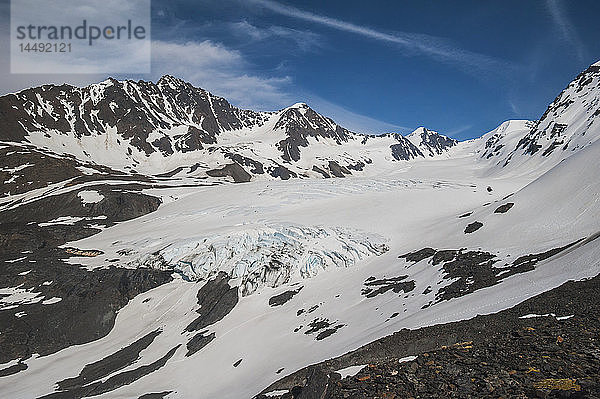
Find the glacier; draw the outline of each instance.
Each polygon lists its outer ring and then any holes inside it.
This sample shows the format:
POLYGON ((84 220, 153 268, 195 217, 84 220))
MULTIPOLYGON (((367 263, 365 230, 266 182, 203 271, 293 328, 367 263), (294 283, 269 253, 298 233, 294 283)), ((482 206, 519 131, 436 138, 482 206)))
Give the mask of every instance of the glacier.
POLYGON ((131 267, 171 268, 189 281, 207 280, 221 271, 228 273, 232 279, 239 279, 241 295, 250 295, 262 286, 277 287, 296 278, 300 279, 313 277, 321 270, 331 267, 347 268, 372 255, 378 256, 388 251, 387 240, 380 235, 342 227, 316 227, 293 224, 267 224, 252 227, 246 226, 240 229, 217 234, 191 238, 171 243, 159 251, 144 255, 129 262, 131 267))

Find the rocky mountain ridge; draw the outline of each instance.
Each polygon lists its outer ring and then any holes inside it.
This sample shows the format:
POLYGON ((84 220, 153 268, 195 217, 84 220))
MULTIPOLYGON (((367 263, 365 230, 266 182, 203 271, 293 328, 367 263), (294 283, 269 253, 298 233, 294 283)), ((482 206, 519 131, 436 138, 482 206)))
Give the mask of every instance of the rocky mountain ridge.
POLYGON ((368 135, 352 132, 317 112, 303 102, 275 112, 259 112, 237 108, 224 99, 169 75, 162 76, 157 82, 108 80, 81 88, 68 85, 45 85, 0 97, 0 140, 7 145, 29 146, 31 150, 45 152, 58 158, 68 156, 93 168, 107 167, 120 172, 153 176, 229 179, 238 182, 264 178, 272 179, 343 177, 368 170, 378 170, 395 162, 451 156, 453 149, 469 146, 495 169, 515 169, 527 164, 524 169, 549 168, 597 139, 597 120, 600 115, 600 66, 596 63, 577 76, 554 101, 538 121, 508 121, 471 143, 458 141, 421 126, 407 136, 395 133, 368 135))
POLYGON ((0 97, 0 140, 6 142, 29 143, 54 153, 71 155, 82 162, 88 162, 127 172, 154 175, 169 173, 190 176, 210 176, 209 171, 235 164, 251 176, 267 175, 274 178, 307 177, 342 177, 360 169, 373 162, 373 153, 391 161, 429 157, 446 151, 458 143, 454 140, 425 129, 420 140, 414 134, 411 139, 398 134, 371 136, 351 132, 301 102, 276 112, 259 112, 237 108, 224 99, 171 76, 164 76, 156 83, 141 81, 118 81, 112 78, 83 88, 66 85, 45 85, 0 97))
POLYGON ((491 160, 497 167, 510 169, 521 168, 526 170, 538 167, 547 170, 573 154, 590 145, 598 139, 600 130, 600 62, 592 65, 576 77, 554 100, 548 107, 538 121, 507 121, 493 131, 483 136, 480 140, 486 143, 482 146, 481 157, 491 160))

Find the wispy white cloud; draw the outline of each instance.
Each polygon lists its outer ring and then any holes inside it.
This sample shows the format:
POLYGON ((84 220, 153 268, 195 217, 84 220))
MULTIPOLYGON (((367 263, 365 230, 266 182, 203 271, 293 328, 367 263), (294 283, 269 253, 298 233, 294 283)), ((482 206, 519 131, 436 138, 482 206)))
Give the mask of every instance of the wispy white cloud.
POLYGON ((466 72, 477 75, 483 72, 492 72, 500 75, 516 70, 517 66, 510 62, 460 48, 452 45, 448 40, 430 35, 401 32, 384 32, 368 27, 302 10, 298 8, 281 4, 271 0, 249 0, 253 3, 278 14, 326 26, 330 28, 355 34, 375 40, 395 44, 404 50, 406 55, 413 55, 420 54, 431 58, 437 61, 453 65, 466 72))
MULTIPOLYGON (((252 67, 245 59, 242 53, 211 41, 192 41, 181 43, 170 41, 153 40, 152 45, 152 72, 148 74, 111 74, 117 79, 134 79, 155 80, 163 74, 169 74, 180 77, 197 86, 202 87, 226 98, 238 106, 256 109, 279 109, 296 102, 288 93, 292 82, 290 77, 280 72, 270 76, 252 73, 252 67)), ((48 73, 44 74, 14 74, 10 72, 10 57, 0 57, 0 95, 21 90, 30 87, 46 84, 61 84, 66 83, 78 86, 83 86, 103 80, 110 74, 105 73, 69 74, 48 73)), ((8 4, 0 4, 0 53, 10 54, 9 9, 8 4)))
POLYGON ((85 85, 90 83, 99 81, 107 77, 103 74, 15 74, 11 73, 10 62, 10 6, 9 2, 0 2, 0 54, 4 55, 0 60, 0 95, 16 92, 29 87, 45 84, 57 84, 68 83, 74 85, 85 85))
POLYGON ((279 109, 294 102, 287 93, 291 80, 290 76, 274 77, 264 77, 248 73, 249 67, 242 54, 238 51, 227 48, 221 44, 206 40, 201 42, 190 41, 185 43, 180 43, 161 41, 154 41, 152 49, 152 78, 155 79, 164 74, 171 74, 226 98, 237 106, 256 109, 279 109))
POLYGON ((301 30, 275 25, 264 27, 259 27, 250 23, 245 20, 225 24, 233 34, 247 38, 253 41, 262 41, 271 39, 278 40, 282 39, 292 43, 298 48, 303 51, 308 51, 322 46, 320 35, 307 30, 301 30))
POLYGON ((253 40, 263 40, 270 36, 270 34, 267 30, 259 28, 245 20, 236 22, 232 22, 227 24, 232 32, 237 35, 242 35, 247 37, 253 40))
POLYGON ((508 103, 514 115, 520 115, 520 113, 519 109, 515 103, 516 102, 510 101, 508 103))
POLYGON ((454 138, 459 138, 461 137, 461 133, 463 133, 471 129, 472 129, 473 125, 469 124, 467 125, 462 126, 452 129, 451 129, 445 132, 441 132, 441 133, 454 138))
MULTIPOLYGON (((83 86, 103 80, 110 75, 118 79, 131 79, 156 80, 163 74, 174 75, 226 98, 234 104, 243 107, 268 110, 279 109, 294 103, 296 99, 290 96, 292 80, 283 70, 256 71, 256 66, 250 63, 242 52, 215 41, 207 40, 185 40, 180 37, 194 37, 186 34, 180 36, 176 33, 187 32, 185 28, 176 23, 168 29, 158 29, 157 35, 163 39, 151 41, 151 73, 110 73, 106 70, 99 73, 82 73, 76 74, 52 73, 61 70, 50 66, 44 69, 49 73, 16 74, 10 73, 10 57, 0 57, 0 95, 44 84, 59 84, 66 83, 78 86, 83 86)), ((10 3, 0 1, 0 51, 6 55, 10 54, 10 3)), ((268 34, 279 37, 292 36, 292 32, 276 26, 265 30, 268 34)), ((135 47, 127 49, 127 56, 114 56, 120 63, 139 58, 135 47)), ((111 4, 106 5, 101 9, 103 13, 109 13, 111 4)), ((106 49, 101 53, 107 55, 112 54, 106 49)), ((120 70, 128 71, 125 64, 120 70)), ((109 0, 114 3, 119 0, 109 0)), ((121 4, 121 8, 128 6, 121 4)))
POLYGON ((558 30, 565 41, 571 45, 580 61, 584 61, 586 52, 583 44, 578 35, 574 25, 571 22, 567 14, 561 1, 559 0, 547 0, 546 3, 547 8, 558 30))
POLYGON ((308 51, 322 46, 321 39, 319 35, 309 31, 293 29, 280 26, 273 26, 268 29, 276 36, 287 39, 295 43, 298 48, 303 51, 308 51))
POLYGON ((393 123, 380 120, 358 113, 324 99, 314 94, 306 94, 303 99, 311 108, 323 115, 330 117, 341 126, 355 132, 370 134, 379 134, 389 132, 396 132, 404 134, 409 133, 414 129, 393 123))
MULTIPOLYGON (((112 74, 116 79, 135 79, 156 80, 164 74, 174 75, 225 98, 237 106, 260 110, 272 110, 282 108, 296 102, 289 94, 292 79, 288 76, 266 77, 250 73, 250 68, 241 53, 227 48, 220 44, 209 41, 178 43, 162 41, 152 41, 152 74, 112 74)), ((43 84, 59 84, 66 83, 78 86, 82 86, 100 81, 106 78, 108 74, 10 74, 10 65, 7 57, 0 60, 0 95, 43 84)), ((9 52, 8 40, 0 40, 0 51, 9 52)), ((8 36, 8 32, 0 32, 0 39, 8 36)))

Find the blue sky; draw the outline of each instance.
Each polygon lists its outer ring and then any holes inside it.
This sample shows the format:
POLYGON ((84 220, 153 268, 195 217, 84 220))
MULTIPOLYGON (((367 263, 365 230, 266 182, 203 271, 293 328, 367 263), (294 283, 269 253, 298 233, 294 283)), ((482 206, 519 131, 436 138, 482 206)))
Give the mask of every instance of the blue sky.
MULTIPOLYGON (((152 18, 153 62, 151 75, 116 76, 120 78, 156 79, 162 74, 172 74, 227 98, 234 104, 255 109, 277 109, 302 101, 353 130, 374 133, 393 131, 408 133, 420 125, 460 139, 478 137, 507 119, 537 119, 553 99, 577 74, 600 58, 600 25, 596 22, 600 11, 600 1, 542 1, 359 1, 219 0, 181 1, 153 0, 152 18)), ((81 83, 102 79, 95 76, 62 77, 30 76, 28 80, 0 81, 3 93, 31 83, 63 80, 81 83)))

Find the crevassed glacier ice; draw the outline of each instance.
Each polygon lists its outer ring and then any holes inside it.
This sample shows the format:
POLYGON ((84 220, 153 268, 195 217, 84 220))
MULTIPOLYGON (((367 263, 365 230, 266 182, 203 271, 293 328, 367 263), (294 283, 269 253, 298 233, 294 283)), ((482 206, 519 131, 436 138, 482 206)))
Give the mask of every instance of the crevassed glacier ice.
POLYGON ((264 285, 275 287, 288 282, 294 276, 305 278, 316 275, 319 271, 329 267, 348 267, 363 259, 372 255, 380 255, 388 251, 385 238, 379 235, 346 228, 334 227, 311 227, 287 224, 246 226, 225 233, 194 238, 172 243, 158 252, 134 261, 137 264, 151 267, 172 268, 188 279, 194 281, 206 279, 220 271, 225 271, 233 278, 240 279, 241 295, 247 295, 264 285))

